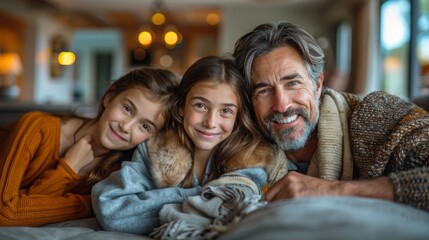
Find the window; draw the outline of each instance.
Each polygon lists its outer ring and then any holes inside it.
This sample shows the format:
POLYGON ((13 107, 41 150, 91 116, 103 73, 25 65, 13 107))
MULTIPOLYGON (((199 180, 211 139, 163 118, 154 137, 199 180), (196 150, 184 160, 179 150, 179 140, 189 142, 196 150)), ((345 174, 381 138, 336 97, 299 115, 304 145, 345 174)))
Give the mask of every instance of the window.
POLYGON ((382 85, 383 90, 396 95, 404 97, 408 97, 408 84, 407 80, 409 71, 408 67, 409 55, 410 31, 410 2, 407 0, 390 0, 383 3, 381 7, 381 47, 384 71, 382 85))
POLYGON ((416 51, 417 60, 418 60, 419 69, 420 91, 418 95, 429 95, 429 0, 419 0, 419 10, 417 21, 416 51))
POLYGON ((380 44, 383 63, 383 90, 393 94, 407 98, 414 98, 423 95, 429 95, 429 0, 386 0, 381 5, 381 17, 380 21, 381 27, 380 44))

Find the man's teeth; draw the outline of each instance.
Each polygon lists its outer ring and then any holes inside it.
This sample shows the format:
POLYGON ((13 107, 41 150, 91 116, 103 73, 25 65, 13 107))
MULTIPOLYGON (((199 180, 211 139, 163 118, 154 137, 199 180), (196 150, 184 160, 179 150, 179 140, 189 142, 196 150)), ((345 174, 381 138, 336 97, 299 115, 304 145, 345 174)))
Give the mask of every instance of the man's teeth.
POLYGON ((291 116, 287 118, 285 118, 278 120, 278 123, 282 124, 286 124, 296 120, 298 116, 299 115, 294 115, 292 116, 291 116))

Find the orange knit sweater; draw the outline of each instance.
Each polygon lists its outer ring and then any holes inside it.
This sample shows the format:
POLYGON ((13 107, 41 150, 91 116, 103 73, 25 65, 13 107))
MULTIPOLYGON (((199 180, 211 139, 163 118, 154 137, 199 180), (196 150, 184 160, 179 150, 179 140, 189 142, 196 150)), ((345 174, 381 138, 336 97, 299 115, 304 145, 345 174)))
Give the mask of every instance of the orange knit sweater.
POLYGON ((1 131, 0 138, 0 196, 1 200, 0 213, 0 226, 34 226, 92 216, 92 209, 90 197, 90 188, 80 188, 79 185, 84 179, 73 171, 59 154, 61 121, 60 117, 38 112, 30 112, 21 117, 16 123, 1 131))

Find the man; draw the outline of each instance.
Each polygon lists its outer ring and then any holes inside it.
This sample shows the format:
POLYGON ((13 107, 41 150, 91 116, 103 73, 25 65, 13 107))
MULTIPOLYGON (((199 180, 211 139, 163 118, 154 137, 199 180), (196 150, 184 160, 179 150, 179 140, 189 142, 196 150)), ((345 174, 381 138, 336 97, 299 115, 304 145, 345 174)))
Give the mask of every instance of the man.
MULTIPOLYGON (((287 170, 280 170, 276 167, 269 169, 270 179, 275 181, 266 194, 266 199, 270 201, 307 196, 338 195, 358 196, 390 200, 429 210, 429 114, 422 109, 397 97, 381 91, 370 94, 362 100, 351 94, 342 94, 327 88, 323 84, 324 53, 312 36, 299 26, 286 22, 275 24, 262 24, 238 40, 233 54, 237 66, 242 73, 247 85, 247 91, 257 123, 268 139, 281 149, 282 162, 287 162, 287 170)), ((277 167, 282 164, 276 159, 277 167)))

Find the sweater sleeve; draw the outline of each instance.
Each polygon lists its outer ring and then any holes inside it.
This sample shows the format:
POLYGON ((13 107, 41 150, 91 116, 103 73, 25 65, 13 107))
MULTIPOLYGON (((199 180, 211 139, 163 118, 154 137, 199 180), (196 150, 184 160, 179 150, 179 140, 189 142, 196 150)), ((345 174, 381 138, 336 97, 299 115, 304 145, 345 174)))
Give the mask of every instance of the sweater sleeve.
POLYGON ((421 124, 412 124, 415 126, 420 125, 420 127, 408 128, 409 129, 414 129, 401 138, 390 157, 391 164, 396 171, 395 171, 389 175, 393 182, 395 197, 395 201, 407 204, 422 209, 429 211, 429 125, 428 121, 425 121, 427 125, 421 124))
POLYGON ((133 233, 138 234, 149 234, 155 227, 159 226, 159 212, 163 205, 171 203, 182 203, 188 196, 197 195, 201 192, 201 187, 195 187, 187 189, 178 187, 160 188, 156 188, 149 170, 149 164, 146 142, 138 145, 134 155, 132 161, 124 161, 121 169, 113 173, 108 177, 102 181, 98 182, 92 189, 92 199, 95 213, 102 227, 107 230, 133 233))
POLYGON ((65 162, 63 158, 61 158, 56 168, 52 169, 48 169, 37 179, 33 183, 28 189, 27 194, 39 194, 55 196, 60 196, 64 195, 67 191, 68 187, 72 184, 77 184, 85 180, 80 176, 65 162))
POLYGON ((89 195, 80 195, 65 192, 66 183, 77 179, 58 163, 60 132, 60 123, 59 118, 37 112, 33 112, 23 116, 9 131, 7 139, 1 148, 5 149, 0 152, 0 169, 1 173, 0 180, 1 197, 0 218, 0 225, 29 226, 34 226, 68 220, 87 217, 92 213, 89 195))
POLYGON ((394 187, 396 201, 411 205, 429 211, 429 167, 423 167, 401 172, 395 173, 390 174, 394 187))
POLYGON ((350 120, 350 137, 352 145, 354 166, 356 179, 370 179, 387 175, 392 179, 395 201, 424 209, 429 210, 429 172, 428 168, 429 162, 429 113, 415 105, 396 96, 381 91, 368 94, 362 102, 356 106, 350 120))

